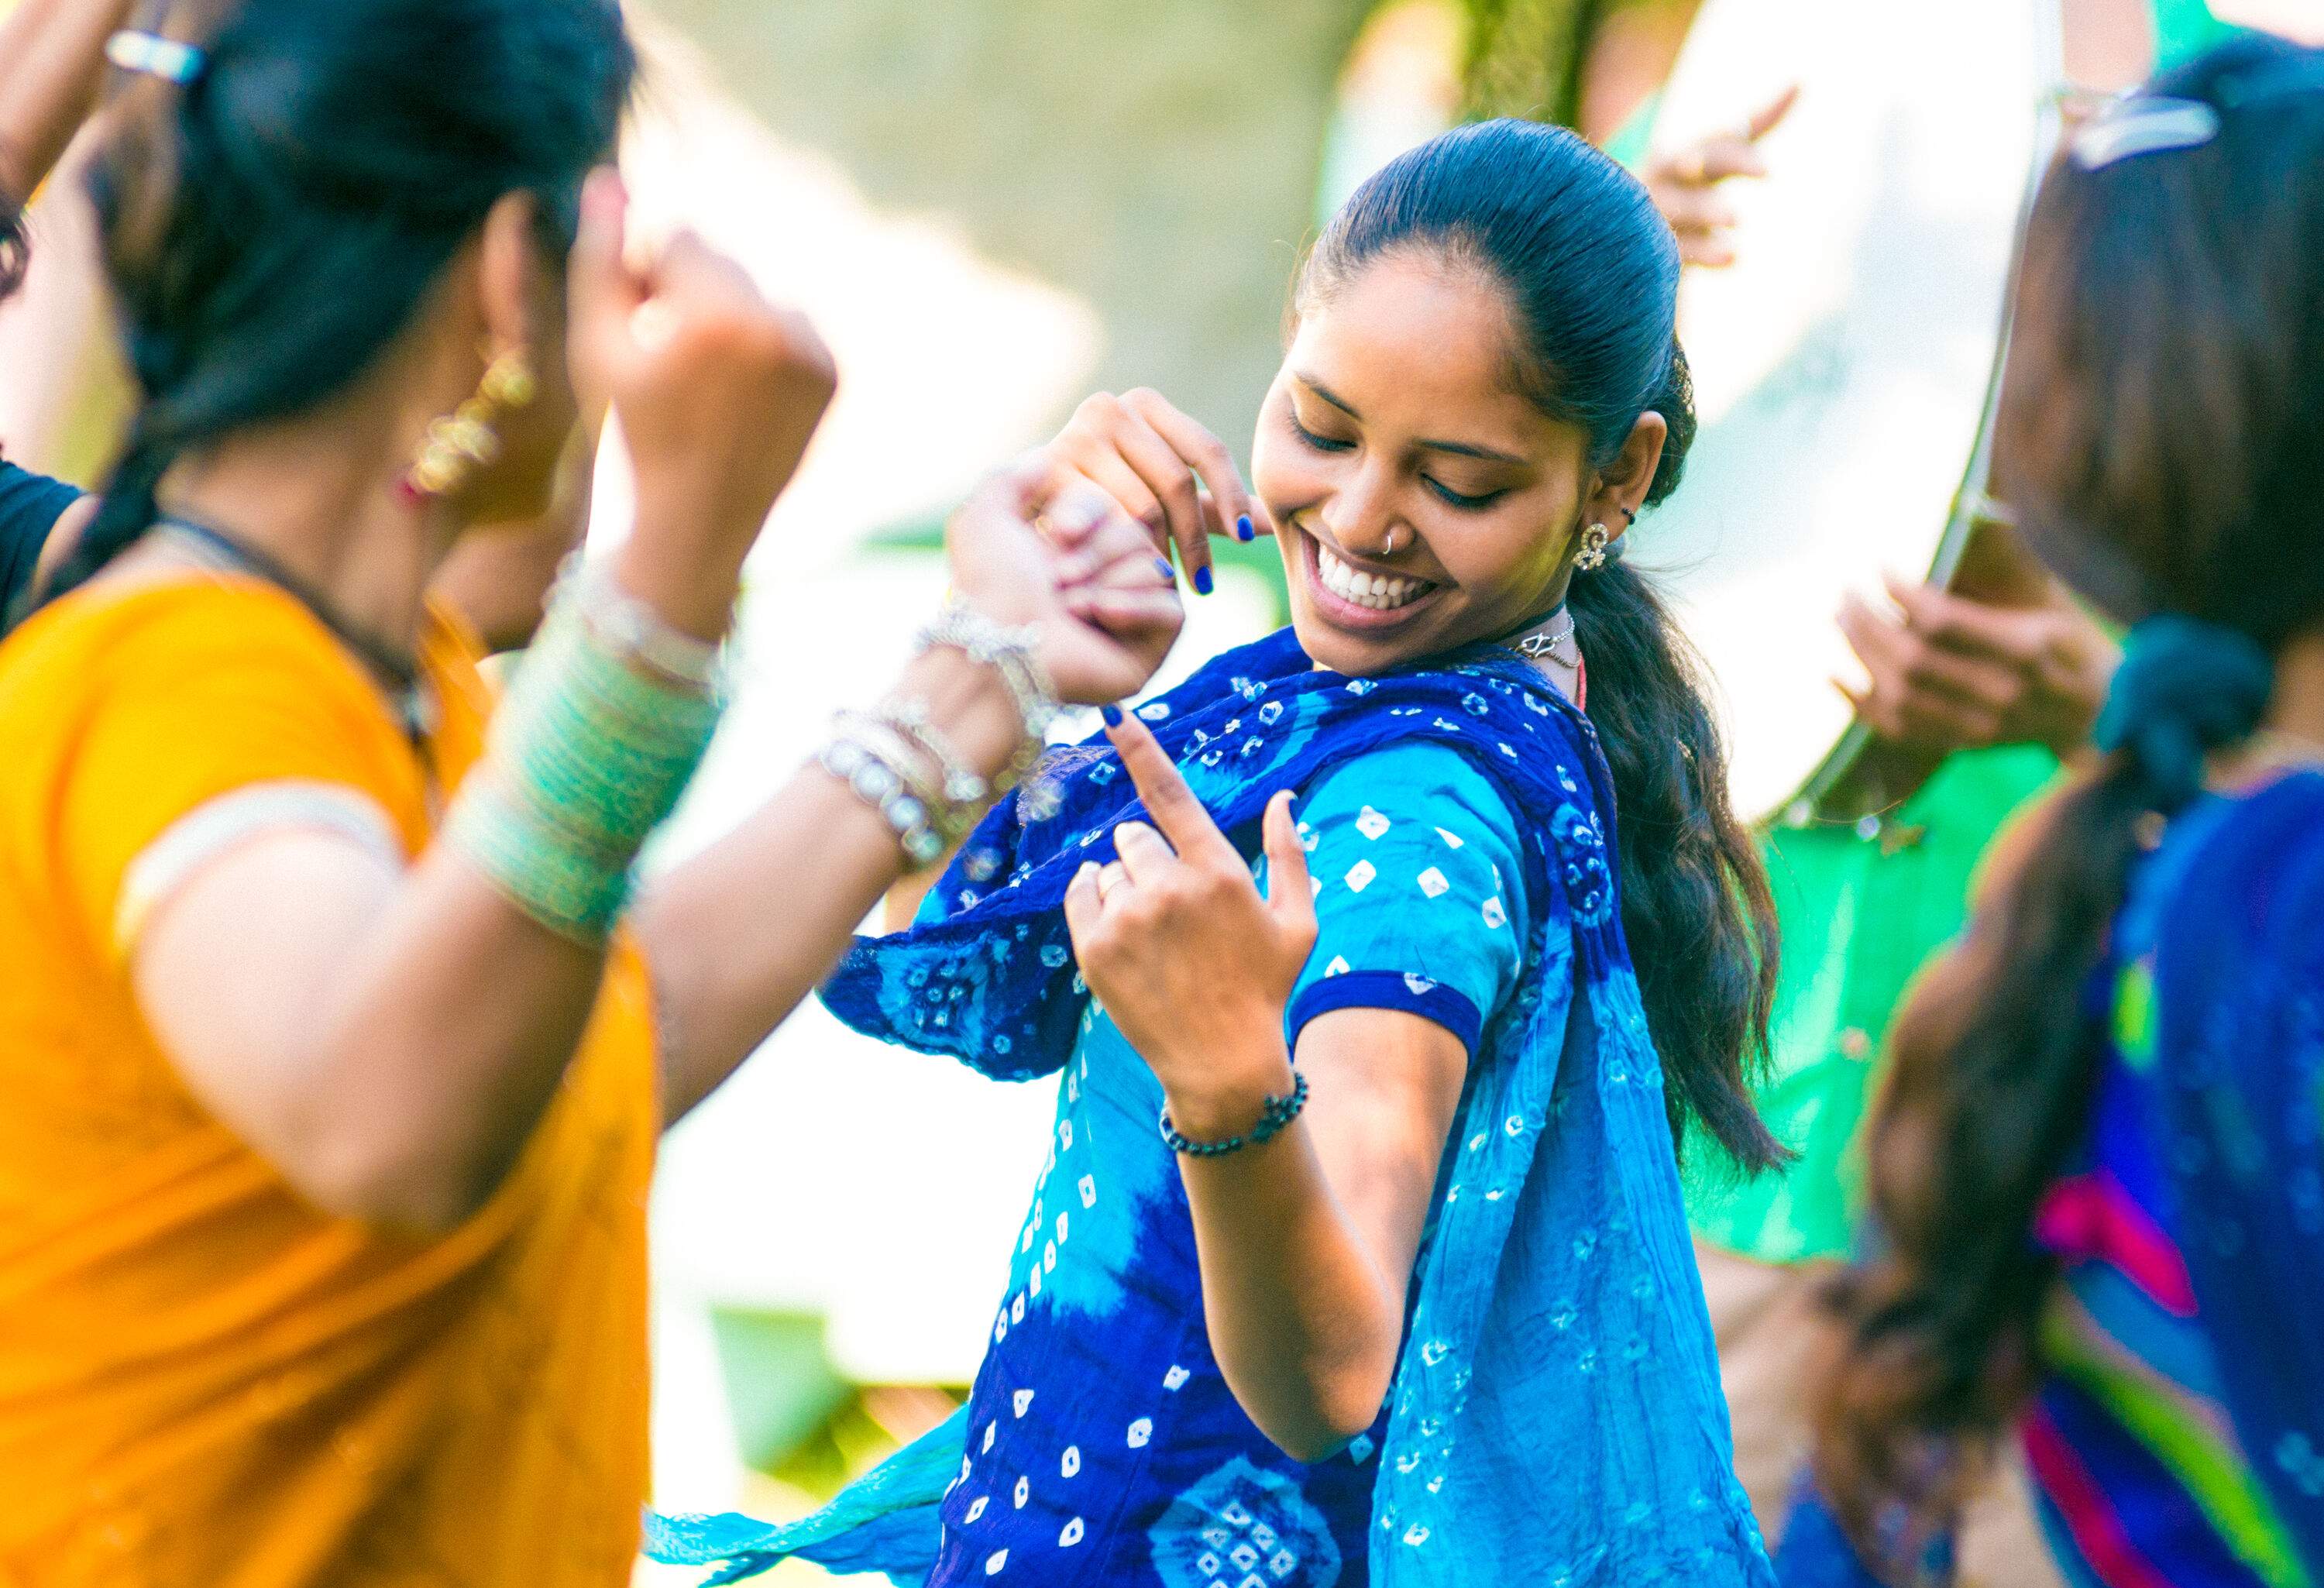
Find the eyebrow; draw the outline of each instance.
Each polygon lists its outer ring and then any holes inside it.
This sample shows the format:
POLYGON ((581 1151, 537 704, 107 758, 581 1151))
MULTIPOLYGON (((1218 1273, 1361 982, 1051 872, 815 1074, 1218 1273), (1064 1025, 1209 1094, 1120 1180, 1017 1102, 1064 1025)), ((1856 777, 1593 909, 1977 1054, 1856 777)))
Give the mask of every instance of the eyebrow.
MULTIPOLYGON (((1420 448, 1462 456, 1490 462, 1521 466, 1526 460, 1516 455, 1471 444, 1444 440, 1421 439, 1414 444, 1420 448)), ((1295 371, 1295 378, 1323 401, 1352 419, 1360 420, 1360 416, 1353 406, 1313 377, 1295 371)))

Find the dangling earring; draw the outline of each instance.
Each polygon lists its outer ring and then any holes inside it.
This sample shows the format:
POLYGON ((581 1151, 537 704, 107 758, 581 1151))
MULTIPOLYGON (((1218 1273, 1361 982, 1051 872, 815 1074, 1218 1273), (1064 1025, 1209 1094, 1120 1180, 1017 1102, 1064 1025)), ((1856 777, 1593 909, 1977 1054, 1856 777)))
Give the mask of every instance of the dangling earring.
POLYGON ((492 359, 475 395, 462 402, 453 414, 435 420, 429 428, 413 463, 398 485, 406 500, 415 504, 451 495, 463 486, 476 468, 493 463, 501 454, 501 441, 494 424, 503 415, 529 406, 537 394, 537 380, 523 352, 512 349, 492 359))
POLYGON ((1578 571, 1595 570, 1606 561, 1609 535, 1603 522, 1593 522, 1585 529, 1581 538, 1581 545, 1574 559, 1574 568, 1578 571))

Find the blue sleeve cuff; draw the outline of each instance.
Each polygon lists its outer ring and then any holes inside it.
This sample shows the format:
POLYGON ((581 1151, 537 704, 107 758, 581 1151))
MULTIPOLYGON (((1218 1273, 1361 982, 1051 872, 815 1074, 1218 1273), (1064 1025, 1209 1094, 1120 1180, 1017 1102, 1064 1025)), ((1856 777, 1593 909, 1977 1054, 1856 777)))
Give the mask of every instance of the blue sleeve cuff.
POLYGON ((1477 1006, 1464 994, 1452 987, 1416 974, 1382 971, 1357 971, 1325 976, 1308 984, 1293 1001, 1286 1018, 1287 1038, 1294 1051, 1305 1025, 1321 1014, 1345 1008, 1388 1009, 1409 1011, 1443 1027, 1461 1040, 1471 1060, 1474 1058, 1482 1027, 1477 1006))

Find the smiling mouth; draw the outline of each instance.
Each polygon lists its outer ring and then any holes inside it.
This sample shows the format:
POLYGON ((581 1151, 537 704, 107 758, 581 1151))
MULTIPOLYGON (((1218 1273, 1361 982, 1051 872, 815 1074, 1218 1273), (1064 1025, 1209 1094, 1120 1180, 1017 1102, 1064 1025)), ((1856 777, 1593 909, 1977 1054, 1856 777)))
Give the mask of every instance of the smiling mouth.
POLYGON ((1352 605, 1379 613, 1395 612, 1414 604, 1437 587, 1428 580, 1370 574, 1354 568, 1317 540, 1314 543, 1318 582, 1330 593, 1352 605))

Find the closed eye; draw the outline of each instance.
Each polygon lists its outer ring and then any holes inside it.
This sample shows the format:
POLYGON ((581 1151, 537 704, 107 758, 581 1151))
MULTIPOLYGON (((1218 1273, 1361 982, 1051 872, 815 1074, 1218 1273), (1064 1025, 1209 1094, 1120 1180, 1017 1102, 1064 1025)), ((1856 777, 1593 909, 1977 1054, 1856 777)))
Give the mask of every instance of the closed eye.
POLYGON ((1480 511, 1507 494, 1507 490, 1496 490, 1474 495, 1466 494, 1454 491, 1432 478, 1423 475, 1423 481, 1434 494, 1449 505, 1462 511, 1480 511))
POLYGON ((1288 411, 1289 422, 1299 439, 1307 446, 1318 451, 1329 453, 1340 453, 1352 449, 1355 445, 1354 441, 1323 437, 1310 430, 1300 421, 1295 411, 1288 411))

